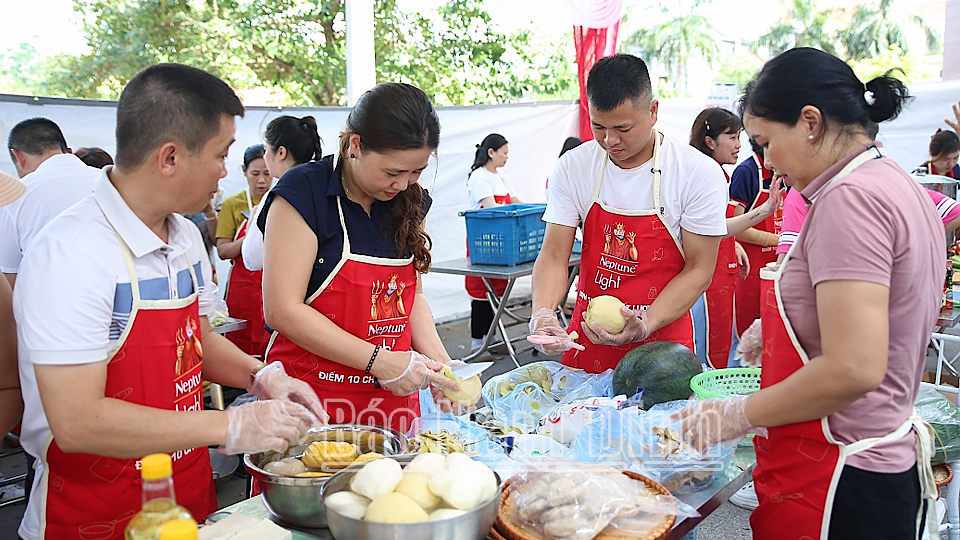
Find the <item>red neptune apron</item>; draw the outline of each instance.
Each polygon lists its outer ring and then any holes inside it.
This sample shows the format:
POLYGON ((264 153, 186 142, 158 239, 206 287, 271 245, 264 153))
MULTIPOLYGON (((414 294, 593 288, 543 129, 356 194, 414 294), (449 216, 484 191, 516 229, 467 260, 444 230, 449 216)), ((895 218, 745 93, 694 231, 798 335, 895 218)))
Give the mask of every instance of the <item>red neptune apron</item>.
MULTIPOLYGON (((750 262, 750 270, 745 280, 738 283, 735 295, 737 334, 741 335, 760 315, 760 285, 759 270, 769 263, 777 261, 776 246, 762 246, 742 241, 741 245, 744 249, 750 262)), ((753 202, 746 210, 748 212, 761 206, 767 201, 770 195, 769 189, 764 189, 764 168, 761 159, 757 156, 753 156, 757 163, 759 188, 757 196, 753 202)), ((761 231, 770 232, 779 236, 782 226, 782 211, 779 207, 774 214, 766 218, 753 228, 761 231)))
MULTIPOLYGON (((475 299, 486 299, 488 291, 481 278, 473 276, 467 276, 465 279, 465 287, 469 295, 475 299)), ((506 288, 507 280, 497 279, 489 279, 489 280, 497 295, 502 296, 506 288)), ((493 195, 495 202, 501 205, 511 204, 511 196, 508 194, 504 195, 493 195)), ((469 259, 469 238, 467 244, 467 255, 469 259)))
MULTIPOLYGON (((706 331, 706 359, 712 368, 726 368, 728 362, 733 330, 734 294, 738 280, 739 270, 735 245, 736 241, 734 237, 721 239, 719 246, 716 266, 711 283, 705 293, 706 331)), ((733 218, 737 204, 729 200, 726 209, 726 218, 733 218)))
MULTIPOLYGON (((242 255, 238 254, 231 268, 225 301, 226 301, 230 315, 247 321, 247 326, 242 329, 227 333, 226 337, 247 354, 263 357, 270 336, 264 329, 264 321, 262 297, 262 270, 250 271, 244 265, 242 255)), ((233 240, 242 240, 250 223, 249 217, 240 225, 233 240)), ((249 190, 245 190, 249 212, 252 216, 254 206, 249 194, 249 190)))
MULTIPOLYGON (((898 440, 914 430, 917 436, 917 463, 923 499, 928 499, 927 530, 931 539, 938 539, 935 505, 936 491, 930 460, 933 453, 933 430, 915 414, 887 436, 860 440, 848 445, 835 439, 830 430, 828 417, 803 422, 768 428, 769 437, 754 437, 757 463, 753 476, 759 505, 749 518, 754 538, 758 540, 825 540, 828 534, 836 489, 847 457, 885 442, 898 440)), ((764 268, 761 272, 764 302, 761 307, 763 340, 761 388, 769 387, 782 381, 804 366, 809 360, 786 316, 780 290, 780 279, 789 260, 789 253, 779 269, 764 268)), ((836 175, 834 179, 844 176, 865 162, 882 155, 879 149, 871 149, 857 157, 836 175)))
MULTIPOLYGON (((342 329, 356 337, 390 350, 406 351, 411 349, 412 338, 409 317, 414 304, 418 277, 411 258, 399 259, 358 255, 351 252, 349 236, 344 219, 340 199, 338 209, 343 233, 343 248, 340 261, 318 290, 305 302, 342 329)), ((279 332, 275 332, 267 353, 268 362, 282 361, 288 374, 309 383, 321 399, 331 423, 354 423, 387 426, 406 434, 413 419, 419 416, 418 392, 408 396, 399 396, 374 386, 374 377, 364 372, 321 357, 304 349, 279 332)))
MULTIPOLYGON (((198 306, 198 282, 193 266, 187 261, 194 291, 188 298, 172 300, 141 300, 132 254, 126 244, 120 239, 131 282, 133 301, 129 321, 108 363, 105 396, 144 406, 177 411, 198 411, 203 409, 202 386, 202 352, 198 306)), ((52 437, 44 450, 42 476, 40 482, 42 499, 40 538, 52 540, 122 539, 127 523, 142 506, 139 460, 63 452, 52 437)), ((188 509, 198 521, 218 508, 212 471, 207 447, 197 447, 173 453, 173 475, 177 502, 188 509)))
MULTIPOLYGON (((659 214, 665 211, 660 203, 660 187, 661 173, 659 167, 660 134, 655 131, 652 164, 654 209, 627 211, 611 207, 600 201, 599 194, 608 158, 603 159, 595 184, 591 206, 584 221, 581 260, 581 275, 575 307, 568 330, 582 332, 581 324, 589 299, 599 295, 615 296, 632 308, 645 308, 652 304, 664 287, 683 269, 685 261, 681 246, 659 214)), ((578 341, 585 347, 584 351, 570 350, 563 353, 562 364, 596 373, 615 367, 624 354, 641 343, 628 343, 620 346, 596 345, 585 338, 578 341)), ((658 341, 673 341, 694 349, 694 334, 692 318, 689 311, 675 321, 652 333, 644 342, 658 341)))

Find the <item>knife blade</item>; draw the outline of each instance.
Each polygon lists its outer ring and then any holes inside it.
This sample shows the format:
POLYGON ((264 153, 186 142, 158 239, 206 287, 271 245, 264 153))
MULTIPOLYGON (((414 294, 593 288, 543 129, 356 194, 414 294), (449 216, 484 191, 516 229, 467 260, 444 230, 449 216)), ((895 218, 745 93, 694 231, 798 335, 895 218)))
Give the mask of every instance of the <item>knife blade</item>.
POLYGON ((472 377, 481 373, 488 368, 492 366, 495 362, 478 362, 468 364, 456 365, 451 367, 452 373, 461 379, 466 379, 472 377))

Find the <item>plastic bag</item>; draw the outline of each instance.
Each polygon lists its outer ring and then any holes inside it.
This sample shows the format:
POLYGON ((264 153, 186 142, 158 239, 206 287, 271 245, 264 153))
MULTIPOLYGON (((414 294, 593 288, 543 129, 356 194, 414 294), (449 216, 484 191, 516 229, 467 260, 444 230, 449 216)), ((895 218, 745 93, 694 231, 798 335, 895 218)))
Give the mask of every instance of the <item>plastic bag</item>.
POLYGON ((936 390, 921 386, 915 404, 917 414, 931 425, 934 429, 936 436, 934 441, 935 451, 932 461, 933 465, 960 460, 960 410, 936 390))
POLYGON ((215 294, 215 300, 214 309, 207 315, 211 326, 215 327, 225 325, 229 317, 229 311, 226 303, 217 291, 215 294))
POLYGON ((593 397, 613 397, 612 388, 613 369, 599 374, 592 374, 551 361, 528 364, 488 380, 482 388, 482 395, 487 406, 491 408, 495 426, 490 426, 506 432, 528 433, 535 430, 540 419, 560 404, 593 397))
POLYGON ((674 498, 661 495, 641 482, 633 479, 612 468, 606 467, 589 467, 552 464, 547 466, 541 465, 522 472, 511 479, 508 503, 501 509, 510 523, 535 531, 544 538, 554 540, 590 540, 614 523, 617 535, 641 537, 647 536, 651 530, 670 516, 676 514, 680 503, 674 498))
POLYGON ((432 412, 415 419, 414 420, 406 436, 411 439, 425 432, 436 434, 446 431, 455 435, 463 442, 465 453, 476 460, 487 463, 499 461, 505 459, 505 453, 501 445, 494 441, 486 430, 477 424, 465 419, 448 413, 432 412))
POLYGON ((671 413, 686 405, 687 401, 676 401, 657 410, 648 411, 640 419, 645 440, 640 446, 643 451, 639 464, 633 464, 630 468, 659 482, 676 495, 693 492, 707 487, 721 475, 728 465, 735 451, 734 447, 720 445, 711 447, 704 455, 681 441, 678 423, 670 419, 671 413))
POLYGON ((678 427, 668 420, 669 415, 687 402, 681 401, 658 405, 652 411, 620 410, 602 406, 595 415, 592 423, 584 427, 573 443, 569 457, 575 461, 591 463, 602 463, 635 471, 661 483, 675 495, 692 492, 708 486, 725 470, 734 452, 734 448, 714 447, 704 456, 674 439, 679 439, 678 427))

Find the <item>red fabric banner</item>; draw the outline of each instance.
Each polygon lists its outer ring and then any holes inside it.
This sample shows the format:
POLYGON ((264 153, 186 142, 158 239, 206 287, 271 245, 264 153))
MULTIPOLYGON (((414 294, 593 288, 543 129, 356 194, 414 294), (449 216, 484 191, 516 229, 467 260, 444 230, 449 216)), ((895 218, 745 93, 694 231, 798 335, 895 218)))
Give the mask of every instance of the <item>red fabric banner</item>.
POLYGON ((573 30, 578 68, 578 76, 580 91, 580 108, 579 127, 580 137, 584 142, 593 139, 590 121, 586 87, 587 75, 594 64, 598 59, 613 55, 616 51, 619 26, 619 21, 612 26, 605 28, 589 28, 581 26, 574 26, 573 30))

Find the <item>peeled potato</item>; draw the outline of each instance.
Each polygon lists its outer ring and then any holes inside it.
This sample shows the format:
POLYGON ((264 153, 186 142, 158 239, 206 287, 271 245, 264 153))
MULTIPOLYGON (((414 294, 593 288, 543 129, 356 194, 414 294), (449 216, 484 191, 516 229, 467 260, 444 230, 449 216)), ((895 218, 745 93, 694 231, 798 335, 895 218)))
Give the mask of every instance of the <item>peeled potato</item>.
POLYGON ((462 379, 453 374, 452 369, 448 366, 444 366, 441 372, 441 374, 450 379, 456 381, 461 390, 455 392, 443 388, 444 395, 452 401, 464 406, 472 405, 478 402, 481 395, 481 390, 482 386, 479 375, 472 376, 466 379, 462 379))
POLYGON ((306 467, 298 458, 286 458, 281 460, 268 463, 262 468, 269 473, 285 476, 296 476, 306 471, 306 467))
POLYGON ((389 492, 378 496, 369 504, 364 515, 364 520, 375 522, 390 523, 411 523, 427 521, 429 517, 425 511, 406 495, 394 492, 389 492))
POLYGON ((385 493, 392 492, 403 478, 403 469, 397 461, 387 458, 383 458, 368 462, 352 477, 350 484, 351 490, 372 500, 385 493))
POLYGON ((427 474, 429 476, 440 470, 444 467, 445 458, 443 454, 429 453, 423 453, 414 458, 403 470, 406 472, 418 472, 427 474))
POLYGON ((621 308, 625 305, 618 298, 607 295, 601 295, 590 300, 584 316, 584 321, 590 326, 597 322, 603 329, 609 333, 614 334, 621 332, 626 324, 626 320, 621 313, 621 308))
POLYGON ((442 508, 431 511, 428 517, 430 521, 433 521, 449 519, 460 516, 466 514, 466 511, 460 510, 453 508, 442 508))
POLYGON ((428 487, 431 475, 425 473, 404 471, 402 479, 394 490, 395 493, 401 493, 406 495, 425 511, 429 512, 439 505, 441 499, 430 491, 428 487))
POLYGON ((328 508, 332 509, 341 514, 356 519, 362 519, 371 501, 368 499, 351 491, 341 491, 332 494, 324 499, 324 505, 328 508))

